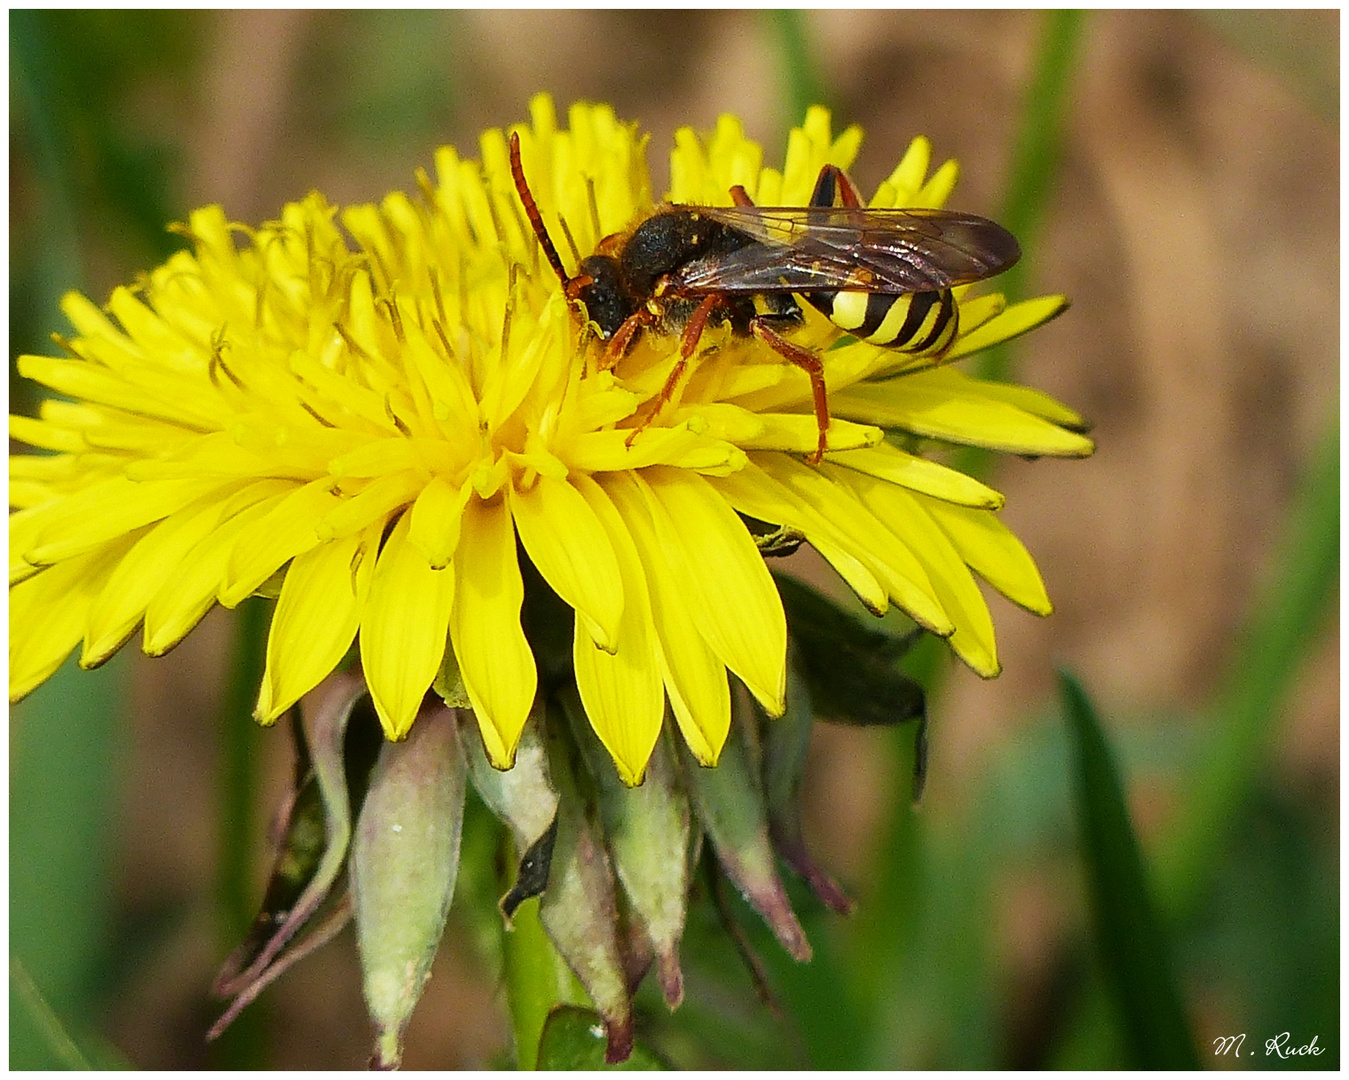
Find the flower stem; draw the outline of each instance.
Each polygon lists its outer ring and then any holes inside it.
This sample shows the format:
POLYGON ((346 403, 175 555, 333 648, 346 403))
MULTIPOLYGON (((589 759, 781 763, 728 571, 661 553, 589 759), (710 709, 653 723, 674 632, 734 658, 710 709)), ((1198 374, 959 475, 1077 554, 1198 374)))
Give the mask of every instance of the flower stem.
POLYGON ((549 1014, 555 1006, 564 1003, 588 1005, 588 1000, 548 938, 539 916, 539 901, 531 899, 522 904, 515 912, 511 927, 504 931, 503 950, 508 1003, 516 1046, 518 1067, 523 1070, 537 1069, 539 1043, 549 1014))
POLYGON ((258 729, 250 722, 251 710, 262 675, 267 624, 267 604, 253 598, 240 605, 236 619, 236 636, 229 685, 225 692, 220 785, 221 814, 219 895, 222 921, 231 937, 245 932, 251 922, 253 905, 251 869, 254 810, 257 776, 254 741, 258 729))
MULTIPOLYGON (((540 1040, 549 1015, 558 1004, 570 1004, 593 1008, 587 994, 549 939, 540 918, 540 901, 535 897, 522 902, 514 912, 510 923, 503 927, 503 964, 511 1024, 517 1051, 517 1067, 522 1070, 537 1069, 540 1040)), ((512 868, 519 864, 514 845, 508 841, 505 865, 512 868)))

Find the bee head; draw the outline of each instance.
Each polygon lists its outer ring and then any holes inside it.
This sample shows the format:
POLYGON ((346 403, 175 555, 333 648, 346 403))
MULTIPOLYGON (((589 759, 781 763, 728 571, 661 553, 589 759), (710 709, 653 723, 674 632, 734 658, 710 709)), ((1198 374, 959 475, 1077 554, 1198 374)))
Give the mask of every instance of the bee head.
POLYGON ((588 318, 598 326, 602 339, 609 340, 637 307, 625 286, 617 258, 607 255, 591 255, 580 262, 577 275, 572 281, 577 282, 588 279, 588 283, 579 285, 568 292, 584 304, 588 318))

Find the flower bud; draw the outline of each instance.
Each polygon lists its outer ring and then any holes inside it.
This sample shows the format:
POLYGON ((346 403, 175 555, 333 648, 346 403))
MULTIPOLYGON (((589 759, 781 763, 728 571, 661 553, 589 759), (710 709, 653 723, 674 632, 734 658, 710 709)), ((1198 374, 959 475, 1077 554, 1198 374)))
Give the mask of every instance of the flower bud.
POLYGON ((457 875, 465 789, 465 763, 454 712, 439 704, 424 708, 404 741, 384 743, 356 826, 351 855, 351 881, 366 1002, 377 1030, 373 1065, 393 1068, 401 1061, 401 1035, 423 988, 442 935, 457 875))
POLYGON ((632 788, 623 783, 585 715, 578 695, 571 689, 561 696, 575 737, 596 784, 608 851, 625 895, 646 934, 655 953, 662 990, 668 1005, 673 1009, 683 1000, 683 981, 678 952, 686 915, 690 863, 681 855, 689 849, 690 811, 687 797, 677 782, 677 773, 668 735, 664 733, 654 749, 642 784, 632 788))
POLYGON ((791 905, 776 869, 776 859, 769 837, 765 801, 756 770, 757 747, 751 745, 752 729, 749 725, 747 694, 732 695, 734 722, 716 768, 701 768, 687 751, 683 756, 686 777, 697 814, 714 848, 723 870, 754 908, 763 916, 785 949, 798 961, 808 961, 813 953, 791 905))

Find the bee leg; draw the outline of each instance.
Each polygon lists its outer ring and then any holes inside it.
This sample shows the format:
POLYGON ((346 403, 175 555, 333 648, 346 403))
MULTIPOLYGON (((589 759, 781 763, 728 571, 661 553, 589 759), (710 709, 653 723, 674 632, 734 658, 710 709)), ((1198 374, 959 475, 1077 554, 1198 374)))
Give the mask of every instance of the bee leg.
POLYGON ((738 207, 751 207, 755 205, 745 189, 742 185, 737 184, 732 186, 729 191, 733 204, 738 207))
POLYGON ((724 300, 720 295, 714 294, 704 298, 689 320, 682 335, 680 353, 682 362, 687 362, 694 352, 713 310, 724 300))
POLYGON ((599 370, 608 371, 615 367, 625 354, 636 332, 652 320, 646 309, 641 309, 626 319, 610 339, 599 362, 599 370))
POLYGON ((821 461, 826 448, 827 432, 830 422, 822 361, 816 353, 790 342, 773 329, 769 319, 760 316, 751 321, 750 327, 753 334, 792 364, 804 370, 810 379, 818 428, 818 440, 815 452, 807 459, 809 464, 817 464, 821 461))
POLYGON ((808 206, 819 207, 841 206, 851 208, 862 208, 862 198, 856 186, 843 170, 834 165, 826 164, 821 170, 808 206))
POLYGON ((667 379, 651 410, 624 442, 629 448, 637 437, 655 418, 672 398, 675 390, 684 373, 712 313, 723 300, 721 296, 714 294, 705 297, 688 321, 681 338, 680 356, 667 379))

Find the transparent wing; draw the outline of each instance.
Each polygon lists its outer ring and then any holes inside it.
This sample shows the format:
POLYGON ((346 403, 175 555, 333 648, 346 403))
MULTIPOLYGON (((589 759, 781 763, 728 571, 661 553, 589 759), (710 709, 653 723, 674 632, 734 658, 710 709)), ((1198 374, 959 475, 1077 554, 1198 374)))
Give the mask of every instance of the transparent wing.
POLYGON ((688 263, 674 275, 676 287, 685 293, 843 290, 896 294, 942 289, 985 279, 1008 269, 1020 256, 1019 244, 1007 230, 986 218, 951 211, 922 209, 870 209, 833 206, 796 208, 758 207, 699 207, 699 211, 758 242, 725 254, 711 255, 688 263))

